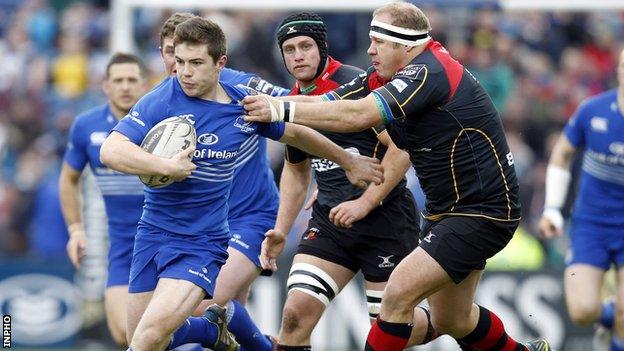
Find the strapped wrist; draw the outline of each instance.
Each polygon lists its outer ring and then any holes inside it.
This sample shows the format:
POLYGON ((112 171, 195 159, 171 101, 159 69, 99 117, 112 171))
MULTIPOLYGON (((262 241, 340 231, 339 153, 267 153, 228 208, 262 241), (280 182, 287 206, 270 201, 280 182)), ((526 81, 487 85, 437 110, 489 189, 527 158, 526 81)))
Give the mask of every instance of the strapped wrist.
POLYGON ((71 224, 67 227, 67 230, 70 235, 71 235, 76 232, 81 231, 79 232, 84 232, 84 226, 82 222, 76 222, 71 224))
POLYGON ((571 178, 571 174, 569 170, 557 165, 549 165, 546 172, 545 208, 561 210, 560 209, 564 206, 567 193, 571 178))

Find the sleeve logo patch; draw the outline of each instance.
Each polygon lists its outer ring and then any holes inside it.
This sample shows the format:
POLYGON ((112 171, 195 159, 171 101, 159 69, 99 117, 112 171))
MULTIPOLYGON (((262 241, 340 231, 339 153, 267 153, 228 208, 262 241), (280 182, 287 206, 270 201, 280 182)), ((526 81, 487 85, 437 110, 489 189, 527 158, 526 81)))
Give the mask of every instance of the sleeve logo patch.
POLYGON ((395 78, 401 77, 403 78, 407 78, 411 80, 416 80, 420 74, 426 70, 426 66, 423 64, 419 64, 415 65, 409 65, 405 67, 395 75, 395 78))
POLYGON ((400 79, 395 79, 391 81, 390 84, 396 88, 399 93, 402 93, 408 85, 406 82, 400 79))

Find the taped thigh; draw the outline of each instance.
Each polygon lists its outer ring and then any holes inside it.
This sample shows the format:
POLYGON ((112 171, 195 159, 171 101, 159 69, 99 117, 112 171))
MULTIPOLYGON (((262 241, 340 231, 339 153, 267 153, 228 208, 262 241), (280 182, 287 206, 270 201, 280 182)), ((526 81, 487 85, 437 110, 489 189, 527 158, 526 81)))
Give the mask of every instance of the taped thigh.
POLYGON ((339 287, 331 276, 321 269, 311 264, 305 263, 296 263, 291 268, 287 282, 287 287, 289 291, 294 290, 300 291, 309 295, 317 299, 327 306, 331 301, 340 291, 339 287))

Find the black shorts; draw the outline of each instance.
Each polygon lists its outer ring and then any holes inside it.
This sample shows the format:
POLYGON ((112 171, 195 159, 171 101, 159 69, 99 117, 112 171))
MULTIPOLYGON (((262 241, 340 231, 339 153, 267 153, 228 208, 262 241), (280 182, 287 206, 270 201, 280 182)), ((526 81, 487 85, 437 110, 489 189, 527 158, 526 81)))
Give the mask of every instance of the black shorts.
POLYGON ((403 194, 375 209, 365 218, 353 224, 352 228, 338 228, 329 219, 330 207, 315 204, 308 228, 303 234, 296 253, 311 255, 343 266, 355 272, 361 269, 366 280, 372 282, 386 282, 395 266, 406 256, 417 247, 419 231, 419 217, 413 197, 410 191, 406 190, 403 194))
POLYGON ((418 245, 423 249, 439 263, 456 284, 461 283, 473 270, 484 270, 487 260, 503 249, 511 239, 520 221, 513 221, 509 222, 492 220, 483 217, 449 216, 436 221, 425 221, 418 245))

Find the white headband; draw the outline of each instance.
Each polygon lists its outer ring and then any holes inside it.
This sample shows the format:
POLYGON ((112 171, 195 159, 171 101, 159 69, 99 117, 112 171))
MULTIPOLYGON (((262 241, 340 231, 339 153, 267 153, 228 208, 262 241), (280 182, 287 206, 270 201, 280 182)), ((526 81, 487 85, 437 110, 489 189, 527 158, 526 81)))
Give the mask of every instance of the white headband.
POLYGON ((373 20, 371 23, 371 27, 369 32, 369 36, 409 46, 415 46, 423 44, 427 42, 431 39, 427 30, 421 31, 400 27, 385 23, 373 20))

